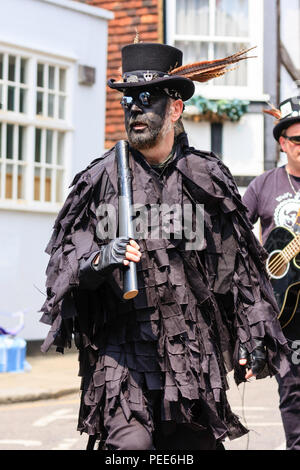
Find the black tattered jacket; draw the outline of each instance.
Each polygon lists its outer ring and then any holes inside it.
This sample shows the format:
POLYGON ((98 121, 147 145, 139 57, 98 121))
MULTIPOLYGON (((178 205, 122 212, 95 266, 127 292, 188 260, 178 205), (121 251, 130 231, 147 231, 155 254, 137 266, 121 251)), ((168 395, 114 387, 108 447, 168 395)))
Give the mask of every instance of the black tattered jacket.
POLYGON ((244 373, 237 361, 237 347, 242 342, 250 353, 254 349, 254 338, 263 338, 267 348, 267 367, 262 376, 285 370, 287 346, 277 319, 278 311, 264 266, 266 254, 254 236, 239 194, 230 172, 215 155, 189 148, 185 133, 178 138, 174 157, 160 178, 137 151, 130 151, 130 164, 133 176, 133 202, 149 207, 153 204, 204 204, 204 242, 199 250, 185 251, 185 240, 167 239, 151 239, 137 240, 143 253, 138 268, 139 295, 131 301, 121 301, 122 277, 119 269, 111 277, 104 278, 90 268, 91 254, 96 253, 100 245, 108 241, 97 238, 98 208, 109 203, 118 211, 118 197, 117 176, 114 148, 92 163, 73 180, 73 188, 56 220, 52 237, 46 251, 51 255, 47 271, 47 299, 42 308, 42 321, 52 326, 42 348, 45 352, 53 343, 60 350, 70 345, 73 334, 79 351, 83 393, 78 430, 94 434, 101 432, 101 419, 104 399, 109 400, 111 407, 121 402, 126 417, 142 407, 144 390, 161 390, 163 399, 161 420, 179 419, 183 421, 194 420, 191 410, 196 400, 206 410, 207 420, 216 437, 238 437, 246 431, 231 411, 226 398, 226 373, 234 368, 237 384, 244 380, 244 373))

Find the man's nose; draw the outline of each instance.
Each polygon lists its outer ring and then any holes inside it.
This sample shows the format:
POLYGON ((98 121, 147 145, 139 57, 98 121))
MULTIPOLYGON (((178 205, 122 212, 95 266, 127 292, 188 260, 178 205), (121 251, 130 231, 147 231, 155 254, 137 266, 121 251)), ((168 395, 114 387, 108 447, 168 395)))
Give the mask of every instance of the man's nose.
POLYGON ((134 112, 142 112, 142 110, 140 106, 134 101, 131 107, 131 111, 134 112))

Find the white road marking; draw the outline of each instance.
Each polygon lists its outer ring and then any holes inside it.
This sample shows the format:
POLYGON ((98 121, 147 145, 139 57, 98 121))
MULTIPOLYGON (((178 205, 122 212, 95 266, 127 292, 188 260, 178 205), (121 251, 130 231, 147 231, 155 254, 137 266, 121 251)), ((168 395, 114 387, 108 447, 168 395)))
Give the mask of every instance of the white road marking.
POLYGON ((1 439, 0 441, 0 445, 21 445, 27 447, 41 446, 43 444, 39 441, 27 440, 9 439, 1 439))
POLYGON ((55 447, 50 450, 68 450, 79 440, 75 438, 65 438, 64 440, 55 447))
POLYGON ((59 409, 61 410, 57 410, 50 414, 39 419, 33 423, 33 426, 37 427, 41 427, 46 426, 51 423, 57 420, 66 419, 77 419, 79 415, 73 414, 69 414, 67 413, 72 413, 72 409, 59 409))

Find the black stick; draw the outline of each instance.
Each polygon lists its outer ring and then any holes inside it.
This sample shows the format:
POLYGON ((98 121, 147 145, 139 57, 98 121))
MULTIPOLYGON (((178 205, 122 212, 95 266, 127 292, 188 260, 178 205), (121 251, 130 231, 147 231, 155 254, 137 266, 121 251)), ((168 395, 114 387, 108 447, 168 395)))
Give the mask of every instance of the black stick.
MULTIPOLYGON (((118 172, 119 205, 119 237, 128 237, 133 239, 132 208, 132 198, 131 175, 129 164, 128 142, 121 140, 116 143, 116 156, 118 172)), ((136 264, 135 262, 130 261, 128 267, 125 267, 124 272, 124 279, 123 298, 126 300, 134 298, 138 293, 137 281, 136 264)))

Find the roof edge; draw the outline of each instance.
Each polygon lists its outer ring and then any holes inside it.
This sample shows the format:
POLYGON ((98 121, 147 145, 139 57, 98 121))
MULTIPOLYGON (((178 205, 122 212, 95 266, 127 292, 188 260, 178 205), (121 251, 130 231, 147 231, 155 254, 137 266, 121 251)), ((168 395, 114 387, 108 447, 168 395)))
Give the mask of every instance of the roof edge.
POLYGON ((77 2, 73 0, 35 0, 42 3, 46 3, 63 8, 72 10, 74 11, 101 19, 110 20, 114 18, 114 14, 107 10, 94 6, 84 4, 77 2))

